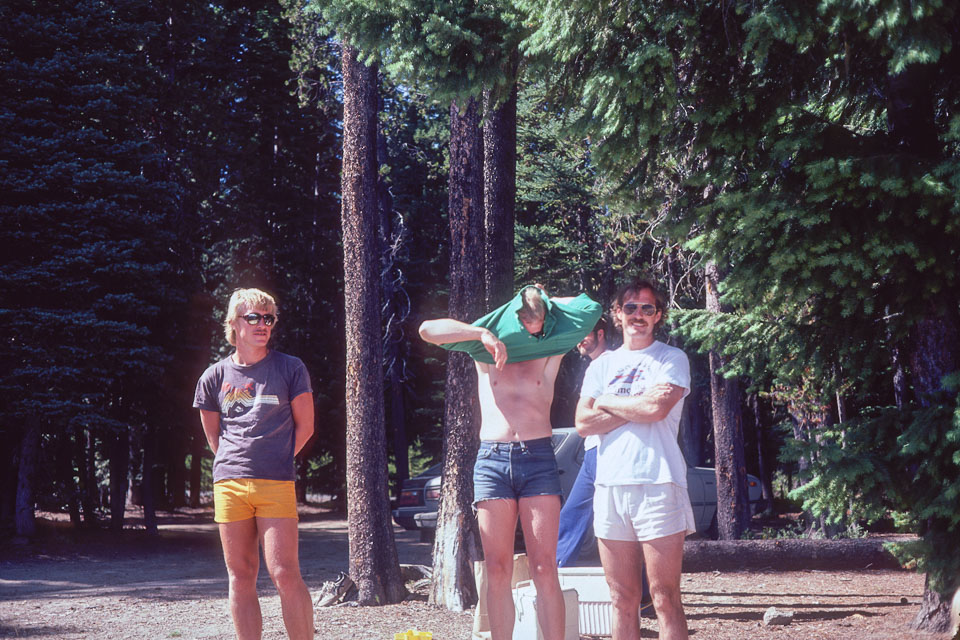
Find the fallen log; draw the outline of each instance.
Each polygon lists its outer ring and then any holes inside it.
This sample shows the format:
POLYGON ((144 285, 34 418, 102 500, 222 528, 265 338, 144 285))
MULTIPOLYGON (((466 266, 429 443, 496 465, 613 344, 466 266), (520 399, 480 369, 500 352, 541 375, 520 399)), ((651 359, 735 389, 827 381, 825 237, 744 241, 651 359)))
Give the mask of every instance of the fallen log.
POLYGON ((815 569, 819 570, 868 569, 901 569, 899 562, 882 546, 887 542, 910 539, 904 538, 873 538, 830 540, 816 539, 729 540, 690 540, 685 542, 684 549, 683 572, 754 570, 765 569, 782 570, 794 570, 815 569))

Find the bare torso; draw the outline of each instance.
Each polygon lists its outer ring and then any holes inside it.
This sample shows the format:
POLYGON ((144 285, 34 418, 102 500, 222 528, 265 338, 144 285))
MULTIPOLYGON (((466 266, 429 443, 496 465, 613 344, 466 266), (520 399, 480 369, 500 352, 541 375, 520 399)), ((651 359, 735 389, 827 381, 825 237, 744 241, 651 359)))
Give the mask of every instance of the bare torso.
POLYGON ((481 440, 500 441, 522 441, 551 436, 550 411, 556 379, 562 355, 528 361, 506 364, 500 372, 492 365, 477 362, 479 396, 482 416, 480 434, 481 440))

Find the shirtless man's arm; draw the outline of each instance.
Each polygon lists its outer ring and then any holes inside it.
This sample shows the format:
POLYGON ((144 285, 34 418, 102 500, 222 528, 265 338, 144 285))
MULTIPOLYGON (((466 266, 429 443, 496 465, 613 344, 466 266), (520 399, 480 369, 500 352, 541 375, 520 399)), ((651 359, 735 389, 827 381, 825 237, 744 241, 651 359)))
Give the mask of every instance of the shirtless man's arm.
POLYGON ((654 386, 640 396, 620 396, 609 394, 602 395, 595 399, 587 397, 581 398, 577 408, 576 419, 576 429, 581 436, 606 433, 628 422, 647 424, 663 420, 684 395, 684 388, 670 383, 662 383, 654 386))
POLYGON ((493 357, 497 370, 502 370, 507 360, 507 353, 505 345, 489 330, 448 318, 423 321, 419 329, 419 334, 424 341, 437 345, 472 340, 478 340, 493 357))

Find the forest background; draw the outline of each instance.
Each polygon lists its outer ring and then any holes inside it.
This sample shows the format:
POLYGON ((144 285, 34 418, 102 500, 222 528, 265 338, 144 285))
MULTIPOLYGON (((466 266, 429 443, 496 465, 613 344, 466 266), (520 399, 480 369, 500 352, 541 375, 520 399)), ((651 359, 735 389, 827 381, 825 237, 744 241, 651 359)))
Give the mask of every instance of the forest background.
MULTIPOLYGON (((219 325, 230 290, 255 285, 275 293, 282 309, 274 346, 305 360, 315 387, 318 433, 297 462, 300 497, 323 492, 346 504, 351 482, 349 434, 369 427, 373 459, 392 484, 445 457, 438 563, 444 561, 444 520, 462 512, 464 485, 455 478, 469 463, 469 367, 419 342, 415 329, 422 319, 450 314, 469 321, 525 283, 541 282, 558 295, 585 291, 607 306, 617 283, 639 273, 662 282, 670 298, 669 340, 690 354, 695 378, 680 437, 688 462, 718 467, 720 537, 737 538, 744 529, 744 472, 762 477, 767 508, 786 498, 802 502, 809 536, 848 534, 885 520, 920 537, 894 550, 928 576, 918 627, 943 628, 947 599, 960 583, 960 439, 957 259, 960 180, 960 8, 948 2, 899 0, 728 3, 446 2, 285 1, 272 3, 8 0, 0 9, 0 209, 0 316, 4 330, 0 376, 0 520, 5 535, 32 536, 36 509, 67 511, 77 526, 122 528, 126 502, 141 504, 150 530, 157 510, 197 503, 209 488, 210 457, 191 401, 202 369, 229 352, 219 325), (378 372, 379 417, 357 424, 351 358, 378 372), (346 349, 361 323, 376 323, 377 347, 346 349), (340 169, 355 157, 366 196, 355 198, 340 169), (364 144, 350 148, 351 118, 359 115, 364 144)), ((458 579, 438 589, 463 605, 473 594, 458 579)), ((383 506, 359 523, 390 520, 383 506)), ((570 382, 560 381, 561 397, 576 395, 570 382)))

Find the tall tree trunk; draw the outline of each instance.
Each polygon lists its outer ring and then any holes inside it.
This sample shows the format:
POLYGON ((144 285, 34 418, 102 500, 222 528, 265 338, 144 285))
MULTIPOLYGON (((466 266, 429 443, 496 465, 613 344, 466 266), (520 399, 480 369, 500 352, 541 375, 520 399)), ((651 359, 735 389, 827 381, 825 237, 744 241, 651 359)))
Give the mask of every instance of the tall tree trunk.
MULTIPOLYGON (((749 524, 749 494, 747 489, 743 431, 740 401, 739 385, 736 378, 725 378, 720 372, 724 364, 723 358, 714 351, 709 353, 716 475, 717 479, 717 520, 720 539, 729 540, 739 539, 749 524)), ((706 268, 706 306, 708 311, 718 313, 722 311, 718 292, 719 274, 715 263, 709 263, 706 268)))
POLYGON ((14 524, 16 509, 16 499, 18 480, 18 468, 19 444, 11 429, 0 426, 0 527, 6 527, 14 524))
POLYGON ((200 495, 202 483, 202 460, 206 450, 207 444, 201 430, 197 428, 191 432, 190 439, 191 464, 189 473, 190 493, 189 505, 193 508, 200 507, 200 495))
POLYGON ((71 522, 74 527, 79 529, 82 525, 78 488, 74 476, 75 465, 74 458, 74 444, 75 434, 70 431, 61 434, 56 443, 57 453, 56 468, 59 484, 63 493, 62 499, 66 502, 71 522))
MULTIPOLYGON (((392 439, 396 470, 395 481, 399 487, 409 475, 408 443, 405 426, 404 388, 406 365, 402 346, 405 342, 403 327, 409 311, 408 298, 403 290, 404 278, 397 267, 398 255, 403 243, 403 218, 394 211, 393 200, 389 187, 383 179, 379 179, 377 186, 382 254, 381 278, 382 282, 384 318, 383 342, 385 381, 387 386, 387 426, 392 439)), ((385 135, 378 132, 378 159, 381 164, 387 163, 385 135)))
POLYGON ((345 277, 344 281, 346 337, 347 499, 350 574, 358 588, 358 602, 365 605, 387 604, 401 601, 406 595, 390 518, 387 481, 386 438, 384 422, 382 353, 380 309, 380 253, 378 239, 379 218, 377 204, 377 68, 363 65, 356 49, 344 45, 342 56, 344 96, 342 194, 342 218, 345 277))
POLYGON ((84 525, 89 528, 95 528, 99 526, 98 509, 100 505, 99 496, 99 489, 95 472, 94 457, 95 436, 90 429, 83 429, 78 435, 76 444, 78 465, 80 481, 81 508, 83 513, 84 525))
POLYGON ((157 496, 161 493, 155 468, 156 452, 156 444, 152 427, 146 426, 143 433, 142 478, 142 505, 145 529, 149 535, 158 535, 156 512, 157 496))
MULTIPOLYGON (((495 95, 488 89, 484 94, 483 161, 485 237, 485 310, 489 311, 510 298, 514 288, 514 230, 516 187, 517 102, 517 85, 514 84, 507 99, 497 106, 495 95)), ((513 76, 516 72, 515 58, 511 63, 513 76)))
POLYGON ((122 530, 124 524, 126 500, 129 483, 129 461, 130 457, 129 444, 129 432, 127 427, 123 427, 115 434, 111 444, 109 460, 110 482, 110 502, 111 514, 110 529, 116 531, 122 530))
POLYGON ((694 385, 684 405, 681 420, 679 438, 681 448, 686 462, 692 466, 700 466, 704 461, 703 453, 705 424, 702 403, 702 395, 698 386, 694 385))
MULTIPOLYGON (((477 594, 472 563, 481 557, 478 526, 472 507, 473 491, 472 472, 479 444, 479 412, 476 371, 472 360, 463 352, 449 352, 447 364, 442 483, 435 544, 433 580, 430 602, 455 611, 463 611, 477 602, 477 594)), ((483 156, 478 103, 471 99, 462 106, 451 104, 450 174, 449 178, 450 272, 449 316, 468 322, 480 315, 484 304, 484 260, 483 156)))
POLYGON ((910 371, 916 401, 922 406, 929 406, 932 395, 943 390, 942 379, 958 369, 958 353, 960 353, 960 331, 955 315, 950 312, 941 312, 932 308, 926 310, 926 314, 913 330, 910 348, 910 371))
POLYGON ((40 430, 36 425, 32 425, 27 428, 20 443, 15 514, 15 524, 17 536, 32 537, 36 532, 36 528, 34 508, 35 499, 34 492, 34 483, 41 438, 40 430))
POLYGON ((764 427, 763 410, 758 393, 752 393, 749 400, 754 416, 754 423, 756 435, 758 462, 762 491, 762 512, 767 513, 772 513, 774 507, 773 474, 772 468, 768 461, 765 446, 765 436, 767 431, 764 427))
MULTIPOLYGON (((929 406, 935 393, 943 391, 942 379, 948 374, 957 371, 960 366, 960 328, 954 307, 945 312, 932 308, 927 309, 924 317, 914 328, 910 343, 910 369, 916 401, 922 406, 929 406)), ((944 632, 950 630, 955 621, 951 619, 951 593, 942 593, 931 589, 931 577, 927 574, 921 607, 912 624, 913 629, 937 632, 944 632)))

